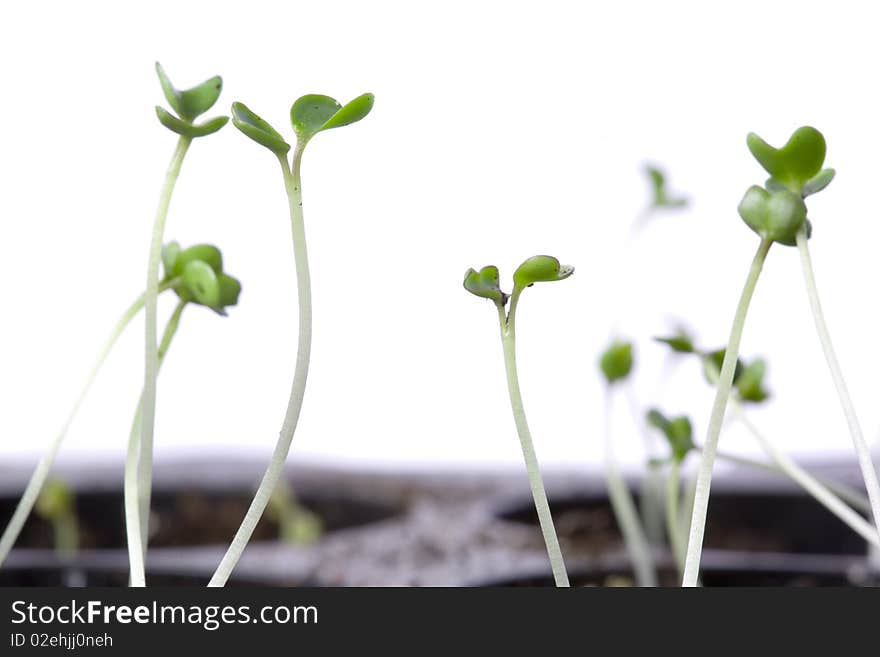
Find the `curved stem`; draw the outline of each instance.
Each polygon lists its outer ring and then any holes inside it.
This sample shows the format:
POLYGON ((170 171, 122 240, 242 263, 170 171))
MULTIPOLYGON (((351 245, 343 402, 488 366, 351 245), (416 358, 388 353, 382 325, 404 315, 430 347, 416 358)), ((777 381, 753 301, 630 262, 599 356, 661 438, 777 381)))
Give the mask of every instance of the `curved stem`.
POLYGON ((872 514, 875 525, 880 523, 880 484, 872 459, 869 446, 865 440, 830 337, 819 298, 805 230, 803 228, 797 232, 796 240, 801 262, 804 281, 817 332, 829 370, 847 421, 872 509, 872 514))
POLYGON ((683 541, 683 537, 681 532, 679 504, 680 494, 680 462, 673 457, 667 477, 666 496, 666 526, 670 548, 679 574, 683 574, 686 547, 683 541))
POLYGON ((1 566, 18 537, 47 479, 60 447, 99 371, 120 336, 131 321, 144 305, 144 295, 141 295, 121 316, 100 350, 98 356, 81 389, 72 408, 61 429, 39 461, 9 522, 0 540, 0 564, 1 566))
MULTIPOLYGON (((145 587, 145 561, 148 539, 148 534, 151 488, 151 471, 146 473, 143 462, 144 457, 140 435, 143 405, 143 392, 137 405, 129 436, 124 477, 124 504, 127 544, 130 566, 130 585, 134 587, 145 587), (141 478, 146 477, 146 482, 141 478)), ((187 302, 181 300, 177 305, 165 328, 158 350, 158 368, 163 364, 164 357, 179 326, 181 314, 187 302)))
POLYGON ((730 406, 734 417, 748 428, 768 455, 777 465, 783 473, 800 486, 818 502, 867 541, 880 548, 880 538, 876 529, 814 477, 773 445, 749 420, 744 414, 741 407, 736 399, 731 399, 730 406))
POLYGON ((657 586, 657 578, 648 542, 642 529, 635 506, 629 490, 618 468, 613 447, 613 434, 611 426, 613 389, 610 385, 606 390, 605 419, 606 482, 612 508, 623 537, 626 548, 632 562, 637 586, 652 587, 657 586))
POLYGON ((185 155, 191 142, 191 138, 180 136, 169 165, 161 192, 154 223, 148 261, 145 302, 145 355, 144 382, 142 390, 142 402, 143 410, 141 419, 139 467, 144 468, 146 477, 151 479, 154 425, 155 419, 156 389, 158 369, 157 322, 157 298, 159 282, 159 271, 165 226, 171 198, 185 155))
POLYGON ((682 586, 689 587, 697 586, 699 575, 699 569, 711 483, 712 471, 720 432, 728 399, 730 394, 740 343, 749 305, 772 241, 762 240, 753 259, 735 314, 728 342, 712 409, 706 438, 697 477, 694 502, 682 586))
POLYGON ((287 409, 279 437, 269 465, 242 523, 209 583, 211 587, 224 586, 244 550, 269 502, 273 491, 282 473, 301 411, 308 373, 310 356, 312 323, 311 290, 302 205, 301 177, 300 173, 303 145, 298 143, 294 150, 292 167, 288 168, 285 157, 279 157, 281 164, 288 196, 296 270, 299 308, 299 334, 295 370, 287 409))
POLYGON ((531 491, 554 578, 557 587, 566 587, 570 585, 539 467, 525 413, 518 379, 515 350, 515 315, 516 307, 521 289, 515 289, 511 298, 510 312, 506 323, 503 318, 503 311, 499 305, 499 317, 501 321, 501 336, 508 389, 512 411, 525 463, 531 491))

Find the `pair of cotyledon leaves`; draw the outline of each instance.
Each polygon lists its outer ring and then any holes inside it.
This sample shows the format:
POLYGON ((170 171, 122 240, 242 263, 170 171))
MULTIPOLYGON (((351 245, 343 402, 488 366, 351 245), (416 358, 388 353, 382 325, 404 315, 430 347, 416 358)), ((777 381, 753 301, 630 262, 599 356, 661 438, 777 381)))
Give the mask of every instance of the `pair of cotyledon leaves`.
POLYGON ((754 157, 770 175, 764 187, 753 186, 748 189, 739 205, 738 210, 745 223, 764 239, 790 246, 795 245, 797 232, 804 226, 808 239, 813 228, 806 218, 807 210, 803 199, 825 188, 832 180, 835 174, 833 169, 823 168, 826 152, 826 143, 823 135, 813 127, 805 126, 795 131, 783 147, 775 149, 753 132, 748 135, 747 144, 754 157))
MULTIPOLYGON (((563 265, 554 256, 538 255, 525 260, 515 271, 513 277, 514 291, 521 290, 532 285, 537 282, 550 282, 562 280, 569 277, 574 271, 573 266, 563 265)), ((464 289, 479 297, 489 299, 504 307, 510 296, 500 289, 500 280, 498 267, 491 265, 482 268, 478 271, 470 268, 466 271, 463 282, 464 289)))
MULTIPOLYGON (((373 107, 374 97, 372 93, 365 93, 343 106, 334 99, 328 96, 313 94, 300 97, 291 107, 290 116, 293 127, 299 142, 303 145, 319 132, 352 124, 367 116, 373 107)), ((236 101, 232 106, 232 120, 234 125, 247 136, 279 156, 285 155, 291 147, 272 126, 242 103, 236 101)))
POLYGON ((669 443, 673 457, 678 463, 682 462, 687 455, 695 446, 693 442, 693 431, 690 419, 686 416, 679 416, 669 419, 657 409, 652 409, 647 412, 646 418, 648 423, 661 431, 669 443))
MULTIPOLYGON (((215 104, 222 90, 222 78, 216 76, 192 88, 181 91, 175 88, 158 62, 156 70, 166 99, 177 116, 160 107, 156 107, 157 116, 162 124, 174 132, 190 138, 205 136, 220 130, 230 119, 225 116, 217 117, 197 125, 193 121, 207 111, 215 104)), ((319 132, 357 122, 366 116, 373 107, 374 95, 368 93, 360 96, 343 106, 331 97, 313 94, 300 97, 291 107, 291 120, 298 139, 302 142, 306 142, 319 132)), ((235 102, 232 107, 233 124, 247 136, 279 155, 284 154, 291 148, 275 129, 241 103, 235 102)))
POLYGON ((176 133, 189 138, 195 138, 209 135, 221 129, 230 119, 226 116, 215 117, 200 124, 194 124, 194 120, 210 109, 216 102, 222 90, 222 79, 218 76, 213 77, 192 88, 180 91, 175 88, 159 63, 157 61, 156 69, 163 92, 167 101, 177 116, 156 105, 157 117, 164 126, 176 133))
MULTIPOLYGON (((759 403, 765 401, 770 395, 764 385, 764 378, 766 371, 766 361, 759 357, 747 364, 739 357, 735 365, 733 384, 740 399, 744 401, 759 403)), ((654 340, 667 345, 674 353, 691 354, 699 356, 702 360, 704 376, 709 383, 714 385, 722 366, 725 354, 725 348, 706 353, 701 351, 695 347, 693 338, 684 330, 680 330, 675 334, 668 337, 658 337, 654 340)))
POLYGON ((210 308, 221 315, 226 315, 225 307, 237 305, 241 287, 240 281, 223 272, 223 260, 221 251, 215 246, 208 244, 199 244, 183 250, 177 242, 172 241, 163 248, 162 259, 166 280, 179 279, 179 283, 173 288, 181 300, 196 303, 210 308))

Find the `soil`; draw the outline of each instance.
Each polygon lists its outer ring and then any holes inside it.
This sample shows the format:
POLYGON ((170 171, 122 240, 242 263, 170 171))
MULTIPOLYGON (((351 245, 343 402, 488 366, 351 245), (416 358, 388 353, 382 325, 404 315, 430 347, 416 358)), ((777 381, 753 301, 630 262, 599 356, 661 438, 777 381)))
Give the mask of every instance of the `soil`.
MULTIPOLYGON (((150 547, 174 547, 230 543, 252 499, 252 491, 207 491, 192 488, 174 492, 158 491, 153 495, 150 547)), ((117 549, 125 547, 125 530, 123 498, 119 493, 87 492, 76 495, 76 506, 79 519, 80 547, 84 549, 117 549)), ((341 495, 302 495, 301 505, 318 516, 326 533, 356 527, 391 518, 400 510, 379 502, 369 502, 341 495)), ((53 534, 50 524, 32 513, 15 547, 52 548, 53 534)), ((265 514, 252 535, 255 542, 278 540, 279 526, 265 514)), ((17 503, 17 498, 2 498, 0 502, 0 526, 5 526, 17 503)))

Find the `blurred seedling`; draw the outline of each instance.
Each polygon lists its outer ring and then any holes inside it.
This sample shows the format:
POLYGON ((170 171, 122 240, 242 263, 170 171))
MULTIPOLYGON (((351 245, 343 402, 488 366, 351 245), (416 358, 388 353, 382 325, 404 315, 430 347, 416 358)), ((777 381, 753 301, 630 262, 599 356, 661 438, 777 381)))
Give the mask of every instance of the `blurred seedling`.
MULTIPOLYGON (((214 106, 222 90, 222 79, 217 75, 189 89, 179 90, 172 84, 161 65, 157 62, 156 71, 163 93, 172 111, 156 106, 156 113, 160 123, 179 136, 160 193, 159 201, 153 225, 147 268, 145 302, 145 359, 140 436, 139 479, 143 482, 152 480, 152 460, 157 378, 159 363, 157 325, 157 297, 161 284, 159 273, 166 221, 171 199, 184 159, 192 140, 210 135, 220 130, 229 121, 227 116, 219 116, 200 123, 194 121, 214 106)), ((150 485, 144 484, 142 494, 146 496, 148 509, 150 485)))
POLYGON ((71 488, 62 480, 56 478, 47 481, 37 499, 34 509, 36 514, 51 525, 53 533, 54 550, 62 559, 70 559, 76 555, 80 545, 79 527, 75 504, 75 497, 71 488))
POLYGON ((521 446, 534 502, 556 586, 569 587, 569 581, 550 510, 522 400, 516 363, 516 342, 515 325, 517 308, 522 292, 535 283, 559 281, 568 278, 574 271, 574 267, 561 265, 554 256, 538 255, 525 260, 514 272, 512 294, 507 294, 500 289, 499 269, 492 265, 484 267, 478 271, 469 268, 465 273, 463 287, 473 295, 492 301, 497 311, 509 394, 513 415, 521 446))
MULTIPOLYGON (((222 317, 227 315, 226 309, 237 304, 241 290, 240 281, 224 272, 222 252, 215 245, 200 244, 184 249, 176 242, 170 242, 162 250, 164 274, 159 287, 173 290, 179 299, 165 328, 157 350, 157 373, 178 330, 184 308, 190 304, 206 307, 222 317)), ((149 524, 152 481, 152 451, 144 448, 141 431, 144 396, 142 392, 130 431, 125 468, 124 495, 127 540, 132 586, 145 586, 144 564, 149 536, 149 524), (149 459, 150 463, 145 466, 144 459, 149 459)))
MULTIPOLYGON (((102 346, 94 363, 60 431, 54 438, 39 461, 0 540, 0 566, 16 541, 48 477, 58 452, 92 385, 99 372, 118 340, 130 323, 145 304, 146 294, 141 294, 120 317, 102 346)), ((157 294, 180 286, 183 278, 179 277, 167 277, 160 282, 157 288, 157 294)))
MULTIPOLYGON (((729 405, 732 414, 753 436, 771 460, 767 463, 733 455, 719 450, 716 456, 731 463, 773 471, 790 479, 868 542, 880 547, 880 541, 874 528, 851 507, 867 513, 870 509, 869 501, 857 491, 842 484, 817 477, 808 472, 775 446, 751 421, 744 412, 743 404, 761 404, 771 396, 764 383, 767 362, 759 358, 747 363, 737 358, 732 392, 729 405)), ((686 352, 700 359, 706 381, 713 386, 717 384, 721 363, 725 357, 724 350, 703 351, 695 347, 691 341, 692 348, 686 352)), ((690 449, 697 449, 691 440, 690 449)))
POLYGON ((688 197, 669 192, 666 173, 661 167, 653 164, 645 164, 643 170, 648 181, 650 197, 648 205, 638 216, 633 226, 636 230, 641 227, 651 218, 659 212, 684 209, 689 205, 688 197))
POLYGON ((211 587, 224 586, 244 550, 269 502, 278 481, 291 444, 301 410, 309 367, 312 325, 311 290, 302 205, 301 166, 304 150, 313 137, 324 131, 356 123, 368 115, 373 107, 374 95, 366 93, 343 105, 328 96, 312 94, 301 97, 294 102, 290 111, 290 118, 297 139, 289 162, 288 155, 291 148, 279 132, 242 103, 236 101, 232 106, 232 122, 241 132, 274 154, 280 163, 288 200, 296 270, 299 311, 299 334, 295 369, 289 401, 278 440, 267 469, 242 523, 209 583, 211 587))
POLYGON ((657 575, 646 534, 638 515, 634 501, 617 463, 614 446, 614 433, 612 425, 614 395, 616 390, 631 375, 634 363, 633 346, 629 341, 615 340, 599 357, 599 368, 606 384, 604 417, 605 427, 605 464, 606 484, 612 508, 625 543, 626 548, 632 562, 637 586, 657 586, 657 575))
POLYGON ((322 536, 324 529, 321 519, 300 503, 292 487, 282 478, 274 490, 266 510, 267 517, 275 521, 279 528, 279 537, 281 541, 294 545, 308 545, 316 542, 322 536))

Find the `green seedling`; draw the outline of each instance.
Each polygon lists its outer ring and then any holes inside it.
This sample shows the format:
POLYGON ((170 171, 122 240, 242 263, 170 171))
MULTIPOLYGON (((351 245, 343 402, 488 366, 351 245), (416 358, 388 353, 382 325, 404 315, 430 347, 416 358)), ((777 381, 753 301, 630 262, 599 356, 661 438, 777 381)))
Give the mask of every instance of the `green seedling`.
POLYGON ((657 576, 649 545, 631 494, 619 469, 615 455, 612 423, 614 390, 630 376, 634 364, 633 347, 630 342, 615 340, 599 357, 599 368, 606 383, 605 406, 605 431, 606 483, 610 501, 628 553, 633 564, 636 582, 640 586, 657 586, 657 576))
POLYGON ((775 243, 791 246, 797 244, 803 254, 809 228, 806 216, 807 210, 803 200, 805 191, 822 189, 821 182, 829 182, 832 175, 822 170, 825 152, 824 138, 813 128, 801 128, 782 149, 774 149, 754 135, 748 137, 748 147, 770 175, 772 180, 767 189, 753 186, 748 189, 738 207, 741 218, 759 237, 759 243, 737 306, 718 381, 699 470, 683 582, 683 586, 695 586, 697 582, 713 468, 718 440, 733 382, 741 338, 750 302, 770 247, 775 243))
POLYGON ((225 584, 251 537, 255 528, 267 506, 280 477, 295 431, 302 405, 309 367, 312 325, 311 290, 302 205, 301 169, 302 157, 307 144, 320 132, 348 125, 359 121, 368 115, 373 107, 374 97, 368 92, 343 105, 328 96, 318 95, 305 95, 294 102, 289 115, 296 137, 296 142, 290 162, 287 155, 291 148, 278 131, 239 101, 232 104, 232 120, 235 127, 248 137, 273 153, 280 163, 288 199, 296 270, 299 311, 299 335, 295 371, 288 405, 278 440, 268 467, 242 523, 208 585, 216 588, 225 584))
MULTIPOLYGON (((46 482, 59 450, 85 399, 101 368, 124 331, 145 304, 146 294, 141 294, 120 317, 104 343, 61 429, 39 461, 0 540, 0 564, 1 566, 16 541, 46 482)), ((161 293, 177 286, 181 280, 167 278, 158 284, 157 293, 161 293)))
POLYGON ((573 273, 573 267, 560 265, 557 258, 541 255, 530 258, 521 264, 514 273, 512 294, 508 295, 499 288, 499 272, 496 266, 487 266, 479 270, 469 269, 465 272, 463 286, 470 294, 492 301, 497 310, 510 400, 536 510, 556 585, 560 587, 569 587, 569 581, 550 510, 523 404, 519 383, 516 362, 515 324, 517 307, 523 291, 537 282, 550 282, 563 280, 573 273))
MULTIPOLYGON (((819 131, 809 126, 797 129, 783 148, 773 148, 756 135, 750 133, 748 142, 750 150, 761 165, 771 176, 767 186, 783 186, 790 192, 804 198, 825 188, 833 180, 834 169, 823 168, 826 151, 825 139, 819 131)), ((807 224, 796 231, 793 237, 799 251, 804 281, 818 337, 848 425, 870 501, 875 524, 880 523, 880 482, 849 393, 829 333, 820 301, 808 244, 811 227, 807 224)))
MULTIPOLYGON (((157 373, 178 330, 183 311, 188 304, 206 307, 224 317, 227 308, 237 304, 241 289, 239 281, 224 272, 222 253, 217 247, 206 243, 183 249, 175 242, 171 242, 161 251, 165 274, 159 286, 174 290, 179 299, 167 323, 157 351, 157 373)), ((152 449, 145 449, 142 433, 145 394, 142 390, 130 431, 125 469, 124 495, 127 541, 131 574, 131 586, 145 586, 145 574, 144 563, 148 546, 152 483, 152 449)))
POLYGON ((71 488, 60 479, 50 479, 44 486, 36 502, 34 509, 36 514, 51 524, 54 537, 54 548, 60 557, 67 559, 74 557, 79 548, 79 527, 76 511, 74 494, 71 488))
POLYGON ((222 128, 228 120, 224 115, 196 125, 195 120, 214 106, 222 90, 222 79, 217 75, 189 89, 179 90, 174 87, 160 64, 156 62, 156 70, 163 93, 174 114, 160 107, 155 108, 161 124, 179 136, 161 191, 153 226, 147 268, 145 306, 145 359, 140 438, 142 456, 139 460, 142 480, 152 478, 152 457, 155 417, 157 374, 159 366, 157 324, 157 296, 160 285, 159 272, 166 221, 171 198, 185 156, 193 139, 213 134, 222 128))
POLYGON ((665 513, 666 519, 666 533, 675 562, 680 574, 683 574, 686 549, 687 535, 683 532, 684 520, 681 515, 681 491, 681 466, 687 456, 694 448, 692 423, 688 417, 680 416, 669 419, 656 409, 651 409, 646 416, 648 423, 659 430, 667 440, 670 450, 670 456, 668 460, 669 470, 667 476, 665 513))
POLYGON ((291 545, 307 545, 316 542, 321 536, 323 532, 323 524, 320 517, 310 511, 301 504, 292 488, 285 480, 281 479, 273 492, 266 510, 267 516, 278 524, 280 540, 291 545))
MULTIPOLYGON (((804 127, 797 129, 784 146, 776 150, 755 134, 749 134, 748 144, 753 156, 772 177, 768 181, 768 188, 784 187, 787 192, 805 198, 823 189, 833 180, 835 173, 833 169, 823 168, 826 152, 826 143, 823 135, 813 127, 804 127)), ((806 221, 792 236, 792 241, 798 248, 804 281, 819 340, 849 428, 872 509, 872 514, 875 524, 880 523, 880 484, 868 445, 865 439, 840 367, 827 326, 820 301, 808 244, 811 234, 811 225, 806 221)))
MULTIPOLYGON (((764 385, 766 362, 760 358, 743 365, 739 378, 735 378, 732 394, 729 405, 734 417, 750 432, 771 460, 769 464, 718 451, 716 456, 732 463, 769 470, 787 477, 796 484, 868 542, 880 547, 880 540, 875 529, 854 509, 864 512, 870 512, 870 502, 865 496, 851 488, 833 481, 822 479, 811 474, 778 449, 748 418, 743 407, 743 402, 762 403, 771 396, 764 385)), ((706 379, 711 385, 716 385, 719 377, 718 352, 706 352, 696 349, 692 353, 701 359, 706 379)))
POLYGON ((651 210, 672 209, 679 209, 687 206, 688 202, 687 198, 673 195, 668 191, 665 173, 658 167, 650 165, 646 165, 644 170, 650 182, 652 195, 652 199, 649 207, 651 210))

